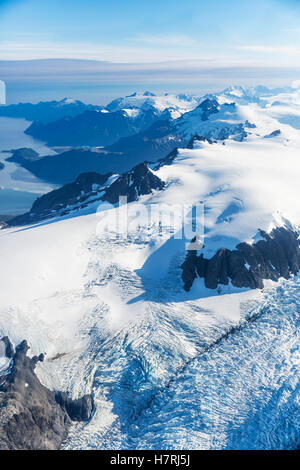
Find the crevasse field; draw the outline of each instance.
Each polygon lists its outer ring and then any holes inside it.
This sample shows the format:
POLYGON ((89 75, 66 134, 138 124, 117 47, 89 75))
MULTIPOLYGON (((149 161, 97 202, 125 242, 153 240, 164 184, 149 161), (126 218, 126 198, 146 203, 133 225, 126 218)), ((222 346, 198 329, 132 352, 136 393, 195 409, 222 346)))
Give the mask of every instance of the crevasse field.
MULTIPOLYGON (((125 209, 91 204, 85 209, 32 226, 2 230, 0 234, 0 258, 4 267, 0 272, 0 333, 7 335, 16 343, 26 338, 31 345, 31 354, 47 353, 46 360, 37 367, 38 378, 49 388, 68 391, 74 398, 91 391, 97 408, 89 423, 73 425, 65 449, 294 449, 300 444, 299 385, 300 347, 299 341, 300 281, 298 277, 276 283, 266 282, 263 291, 253 291, 226 286, 213 290, 206 289, 202 279, 196 279, 190 292, 183 291, 180 266, 186 256, 186 240, 177 238, 168 224, 161 227, 149 221, 139 206, 184 204, 188 205, 204 203, 204 254, 210 258, 219 247, 233 249, 240 241, 255 242, 259 236, 259 228, 268 231, 283 224, 298 231, 300 223, 299 197, 300 165, 300 90, 295 91, 265 98, 263 105, 238 100, 234 109, 209 120, 199 129, 196 107, 188 123, 178 117, 178 126, 191 136, 204 132, 214 138, 214 129, 247 121, 252 124, 246 139, 196 143, 193 149, 180 149, 173 163, 152 170, 166 183, 166 187, 129 205, 131 223, 128 236, 118 237, 114 229, 116 213, 125 209), (279 128, 280 134, 267 137, 279 128)), ((219 103, 229 98, 220 96, 219 103)), ((2 357, 0 367, 6 367, 2 357)))

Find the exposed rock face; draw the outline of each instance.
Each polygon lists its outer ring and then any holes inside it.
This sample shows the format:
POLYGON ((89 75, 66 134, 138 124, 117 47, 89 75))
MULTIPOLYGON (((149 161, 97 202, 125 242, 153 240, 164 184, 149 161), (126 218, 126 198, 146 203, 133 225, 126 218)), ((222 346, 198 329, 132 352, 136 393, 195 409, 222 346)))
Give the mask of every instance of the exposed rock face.
POLYGON ((90 419, 93 408, 93 405, 91 397, 88 394, 79 399, 75 400, 70 399, 65 392, 58 391, 56 394, 56 400, 59 405, 66 411, 70 418, 74 421, 86 421, 90 419))
POLYGON ((269 279, 275 281, 282 277, 288 279, 291 275, 299 273, 300 267, 300 251, 298 234, 294 232, 286 227, 274 228, 270 234, 260 231, 262 239, 252 245, 246 243, 242 243, 237 246, 235 250, 221 249, 210 259, 204 259, 203 254, 198 257, 195 251, 189 252, 182 266, 182 277, 184 284, 184 289, 189 291, 193 283, 194 279, 198 276, 204 278, 206 287, 212 289, 216 289, 219 284, 228 285, 231 280, 233 286, 241 288, 259 289, 263 288, 263 280, 269 279))
POLYGON ((219 109, 219 104, 217 100, 215 99, 210 99, 208 98, 198 105, 197 109, 201 110, 202 112, 202 120, 204 121, 208 120, 208 119, 211 114, 215 114, 218 113, 219 109))
POLYGON ((56 210, 67 205, 71 205, 83 200, 84 200, 92 194, 90 193, 96 193, 105 183, 110 175, 109 174, 103 175, 93 172, 80 174, 74 183, 67 184, 60 188, 44 195, 37 199, 34 203, 31 210, 34 213, 41 213, 46 210, 56 210))
POLYGON ((111 174, 102 175, 92 172, 81 174, 74 183, 67 184, 56 190, 50 192, 42 196, 35 201, 30 211, 24 214, 9 219, 5 225, 11 227, 35 223, 52 217, 65 215, 72 210, 86 207, 89 203, 97 201, 106 201, 112 204, 119 203, 119 196, 127 196, 127 202, 132 202, 137 200, 139 196, 149 194, 154 190, 160 190, 164 188, 165 183, 152 172, 145 162, 136 166, 129 172, 122 175, 118 178, 109 186, 104 186, 111 174))
POLYGON ((5 166, 3 162, 0 161, 0 171, 4 169, 5 166))
POLYGON ((7 222, 7 226, 14 226, 33 223, 43 220, 57 214, 65 211, 66 207, 75 205, 79 206, 87 200, 94 197, 97 199, 97 196, 110 175, 103 175, 93 172, 80 174, 74 183, 67 184, 40 197, 34 202, 30 211, 22 215, 14 217, 7 222))
POLYGON ((5 227, 10 227, 35 223, 52 217, 65 215, 71 210, 77 208, 77 209, 86 207, 89 203, 97 201, 106 201, 112 204, 119 203, 119 196, 127 196, 127 203, 135 201, 142 195, 150 194, 154 190, 160 190, 164 188, 165 183, 150 170, 145 162, 138 165, 129 172, 122 175, 106 188, 105 183, 110 175, 101 175, 93 172, 81 174, 74 183, 65 185, 58 189, 50 192, 42 196, 35 201, 30 211, 26 213, 12 218, 7 221, 5 227))
POLYGON ((210 144, 214 143, 213 142, 212 140, 204 137, 200 136, 197 134, 191 139, 187 145, 188 150, 189 149, 193 149, 196 142, 208 142, 210 144))
POLYGON ((112 204, 119 203, 119 196, 127 196, 127 202, 132 202, 137 200, 140 195, 150 194, 154 190, 159 190, 163 189, 165 183, 150 170, 145 162, 138 165, 129 172, 124 174, 108 187, 102 199, 112 204))
POLYGON ((194 281, 197 276, 196 272, 197 256, 197 251, 192 250, 188 252, 185 260, 181 267, 182 269, 182 279, 184 283, 184 290, 189 291, 192 286, 194 281))
POLYGON ((2 338, 2 342, 4 343, 5 347, 5 354, 7 358, 11 358, 13 357, 15 353, 14 348, 9 338, 7 336, 2 338))
MULTIPOLYGON (((44 354, 31 358, 27 357, 28 345, 24 340, 15 350, 8 373, 0 378, 0 450, 16 450, 59 449, 63 441, 67 436, 72 420, 86 421, 90 418, 92 410, 92 400, 89 395, 77 400, 70 400, 65 393, 51 391, 41 384, 34 371, 37 363, 44 360, 44 354)), ((4 340, 7 353, 12 355, 11 344, 7 336, 4 340)))

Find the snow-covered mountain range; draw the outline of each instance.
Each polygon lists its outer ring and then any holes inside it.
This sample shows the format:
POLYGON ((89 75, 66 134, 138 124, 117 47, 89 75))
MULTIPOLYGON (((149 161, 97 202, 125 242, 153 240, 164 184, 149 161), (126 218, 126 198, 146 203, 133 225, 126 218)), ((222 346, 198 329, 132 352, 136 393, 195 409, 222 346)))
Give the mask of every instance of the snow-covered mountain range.
MULTIPOLYGON (((36 121, 27 129, 26 133, 45 141, 52 145, 86 145, 100 146, 113 144, 121 138, 127 137, 144 131, 155 122, 172 120, 191 110, 198 104, 199 100, 191 96, 179 95, 169 95, 157 96, 148 92, 142 94, 135 94, 114 100, 104 108, 87 106, 84 112, 73 115, 68 113, 69 109, 73 110, 75 104, 70 104, 64 99, 65 114, 61 119, 43 122, 43 119, 36 121)), ((61 101, 55 106, 61 110, 61 101)), ((5 109, 11 111, 10 106, 5 109)))
MULTIPOLYGON (((58 121, 48 123, 34 122, 26 132, 53 145, 63 146, 58 158, 46 158, 33 162, 26 160, 19 162, 37 177, 53 183, 72 182, 81 172, 94 171, 102 173, 128 171, 136 165, 146 160, 151 161, 159 160, 178 147, 185 147, 196 134, 204 137, 223 140, 231 136, 237 140, 244 139, 248 132, 252 133, 256 125, 249 110, 274 108, 268 114, 275 117, 277 112, 279 121, 299 127, 297 104, 290 102, 288 96, 297 96, 297 91, 281 91, 275 95, 269 90, 262 87, 248 90, 237 87, 212 95, 196 98, 181 95, 153 96, 148 93, 119 99, 104 110, 88 110, 72 118, 67 116, 58 121), (84 156, 80 148, 72 149, 72 154, 68 153, 69 147, 88 146, 90 154, 84 156), (71 180, 67 170, 72 160, 73 170, 71 180), (288 110, 283 107, 287 99, 288 110), (99 160, 99 153, 104 157, 99 160), (279 97, 275 101, 274 96, 279 97)), ((271 133, 280 130, 277 125, 271 133)))
MULTIPOLYGON (((92 393, 96 411, 89 422, 73 424, 64 448, 170 448, 179 447, 219 449, 230 448, 296 448, 299 444, 298 419, 294 414, 299 397, 299 279, 297 275, 300 264, 299 238, 300 214, 299 203, 300 93, 299 89, 270 91, 260 86, 256 91, 234 88, 199 99, 166 96, 164 101, 149 94, 141 97, 136 95, 111 103, 109 114, 130 108, 129 116, 142 106, 160 106, 163 113, 172 106, 179 115, 169 117, 166 134, 149 136, 150 140, 168 139, 177 142, 171 153, 154 158, 140 159, 132 170, 108 175, 82 177, 71 186, 42 197, 32 208, 32 214, 40 206, 42 216, 29 223, 30 213, 17 228, 14 223, 0 231, 0 256, 5 267, 0 273, 0 333, 17 344, 26 337, 34 354, 47 353, 46 359, 35 368, 40 381, 49 388, 66 391, 73 398, 92 393), (210 261, 222 250, 215 286, 192 265, 192 281, 186 291, 183 266, 189 255, 210 261), (228 266, 242 243, 244 256, 239 271, 263 282, 251 287, 235 282, 228 266), (199 227, 182 235, 183 221, 193 226, 194 207, 198 207, 199 227), (128 196, 128 204, 117 205, 118 196, 128 196), (192 250, 187 250, 194 236, 197 244, 192 250)), ((4 357, 1 363, 5 371, 7 363, 4 357)))

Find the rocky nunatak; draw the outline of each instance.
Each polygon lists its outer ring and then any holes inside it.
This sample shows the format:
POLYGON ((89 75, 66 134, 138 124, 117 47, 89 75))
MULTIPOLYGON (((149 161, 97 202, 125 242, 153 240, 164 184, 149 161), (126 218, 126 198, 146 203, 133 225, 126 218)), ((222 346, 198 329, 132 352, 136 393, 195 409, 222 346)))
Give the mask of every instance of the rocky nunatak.
POLYGON ((35 373, 35 368, 37 363, 44 360, 44 354, 30 358, 26 355, 29 347, 26 341, 20 342, 15 351, 9 339, 5 336, 2 340, 5 346, 6 356, 11 359, 9 368, 0 379, 0 450, 16 450, 59 449, 66 438, 72 421, 86 421, 91 417, 93 406, 91 395, 86 395, 79 399, 75 400, 70 399, 65 393, 51 391, 42 385, 35 373))
POLYGON ((149 168, 146 162, 136 165, 130 172, 124 173, 116 179, 109 186, 108 181, 110 174, 102 175, 94 172, 84 173, 78 176, 75 182, 65 185, 60 188, 43 195, 34 202, 30 211, 24 214, 13 217, 8 220, 4 227, 18 226, 22 225, 31 224, 53 217, 66 215, 73 210, 86 208, 89 204, 97 202, 108 202, 111 204, 117 204, 121 196, 126 197, 128 203, 135 201, 141 196, 149 194, 156 190, 161 190, 165 187, 165 183, 156 175, 149 168))
POLYGON ((279 227, 272 230, 269 234, 264 231, 260 231, 261 239, 255 243, 251 245, 246 242, 238 244, 235 250, 220 248, 211 259, 204 258, 203 254, 197 255, 197 251, 189 251, 182 266, 182 277, 184 284, 184 290, 189 291, 196 277, 204 278, 206 287, 212 289, 216 289, 219 284, 228 285, 230 281, 233 286, 240 288, 260 289, 263 288, 263 280, 270 280, 277 281, 280 277, 288 279, 290 276, 298 273, 300 269, 300 260, 299 235, 287 227, 279 227))

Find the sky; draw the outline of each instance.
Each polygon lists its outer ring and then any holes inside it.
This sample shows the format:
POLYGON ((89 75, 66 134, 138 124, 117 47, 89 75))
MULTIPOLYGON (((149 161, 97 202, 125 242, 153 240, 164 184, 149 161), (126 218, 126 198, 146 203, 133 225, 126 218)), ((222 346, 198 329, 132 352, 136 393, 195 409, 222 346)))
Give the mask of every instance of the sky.
MULTIPOLYGON (((0 0, 0 61, 12 61, 42 59, 75 59, 100 61, 105 69, 111 64, 115 71, 98 76, 105 81, 117 83, 119 74, 120 85, 128 80, 135 84, 146 84, 158 86, 159 71, 163 70, 160 86, 176 87, 180 83, 190 89, 197 80, 205 87, 230 80, 251 81, 291 81, 300 79, 300 0, 156 0, 0 0), (126 78, 123 72, 127 66, 126 78)), ((81 82, 97 83, 98 68, 88 74, 81 61, 75 74, 81 82)), ((5 68, 2 75, 0 62, 0 79, 7 79, 9 74, 5 68)), ((8 80, 15 85, 18 78, 8 80)))

